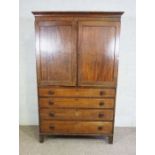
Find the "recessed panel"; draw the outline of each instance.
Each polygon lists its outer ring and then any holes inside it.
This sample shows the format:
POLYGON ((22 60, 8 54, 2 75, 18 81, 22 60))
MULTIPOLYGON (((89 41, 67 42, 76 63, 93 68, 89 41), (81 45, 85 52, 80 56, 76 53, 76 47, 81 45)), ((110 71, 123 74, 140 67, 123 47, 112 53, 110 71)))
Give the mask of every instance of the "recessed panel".
POLYGON ((79 81, 80 85, 84 84, 93 85, 101 85, 105 83, 113 83, 114 81, 115 58, 115 54, 116 34, 116 27, 112 25, 108 25, 101 22, 97 23, 89 22, 84 22, 80 24, 79 29, 79 39, 80 37, 79 44, 79 81))

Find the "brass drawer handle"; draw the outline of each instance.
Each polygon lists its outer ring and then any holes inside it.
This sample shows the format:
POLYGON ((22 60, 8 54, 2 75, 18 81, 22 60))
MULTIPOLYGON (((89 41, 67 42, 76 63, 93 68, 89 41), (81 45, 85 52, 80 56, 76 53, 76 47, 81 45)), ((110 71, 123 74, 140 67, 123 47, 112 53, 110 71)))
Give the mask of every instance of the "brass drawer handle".
POLYGON ((100 91, 100 94, 101 96, 105 94, 105 92, 104 91, 100 91))
POLYGON ((55 128, 55 126, 54 125, 50 125, 49 128, 49 129, 54 130, 55 128))
POLYGON ((56 93, 53 91, 48 91, 49 96, 50 95, 54 95, 56 93))
POLYGON ((51 112, 49 114, 50 117, 55 117, 55 114, 51 112))
POLYGON ((48 105, 53 105, 55 103, 51 101, 47 102, 50 104, 48 105))
POLYGON ((104 102, 100 102, 99 104, 100 106, 104 106, 105 103, 104 102))
POLYGON ((104 116, 104 114, 103 113, 99 113, 98 117, 101 118, 105 117, 104 116))
POLYGON ((98 130, 102 130, 103 128, 104 127, 100 126, 99 125, 98 130))

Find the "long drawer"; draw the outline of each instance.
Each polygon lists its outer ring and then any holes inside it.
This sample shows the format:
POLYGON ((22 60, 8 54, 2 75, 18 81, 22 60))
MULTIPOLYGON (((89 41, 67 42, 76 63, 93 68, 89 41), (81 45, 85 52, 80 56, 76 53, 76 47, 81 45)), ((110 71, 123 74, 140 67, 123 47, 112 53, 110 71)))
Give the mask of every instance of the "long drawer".
POLYGON ((95 88, 96 89, 90 88, 39 88, 39 96, 42 97, 52 97, 50 96, 57 97, 114 97, 115 95, 115 89, 105 88, 107 89, 95 88))
POLYGON ((39 101, 40 108, 114 108, 114 99, 94 99, 86 98, 88 99, 80 98, 40 98, 39 101))
POLYGON ((112 133, 112 123, 110 122, 88 122, 82 121, 84 122, 72 121, 43 121, 41 124, 40 128, 42 133, 59 134, 108 134, 112 133))
POLYGON ((113 110, 96 110, 96 109, 94 110, 90 109, 92 110, 78 109, 40 109, 40 113, 41 119, 46 120, 106 120, 110 121, 113 120, 113 110))

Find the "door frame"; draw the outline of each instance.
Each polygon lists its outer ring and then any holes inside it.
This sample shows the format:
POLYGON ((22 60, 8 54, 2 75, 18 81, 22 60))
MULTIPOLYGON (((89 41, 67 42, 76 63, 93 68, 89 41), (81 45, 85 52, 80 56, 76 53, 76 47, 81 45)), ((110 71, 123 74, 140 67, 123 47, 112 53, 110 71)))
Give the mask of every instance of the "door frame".
POLYGON ((50 85, 57 86, 76 86, 77 82, 77 74, 76 76, 77 68, 76 66, 77 62, 77 43, 77 26, 76 22, 72 20, 55 19, 53 19, 48 20, 39 20, 35 21, 35 26, 36 44, 36 57, 37 75, 37 79, 39 86, 46 86, 50 85), (72 28, 72 57, 71 64, 72 62, 71 68, 72 66, 71 73, 71 81, 63 81, 65 82, 59 81, 54 81, 42 80, 41 77, 41 59, 40 42, 40 28, 42 25, 47 26, 52 26, 56 25, 65 26, 71 26, 72 28))
POLYGON ((78 55, 78 86, 86 86, 103 87, 112 87, 116 88, 117 84, 118 65, 119 53, 119 45, 120 29, 120 22, 117 21, 115 22, 104 21, 103 19, 101 20, 79 20, 78 23, 78 51, 77 49, 78 55), (80 39, 82 35, 82 26, 85 25, 90 25, 85 23, 87 23, 94 24, 94 26, 96 22, 97 24, 102 26, 103 25, 111 26, 115 27, 116 31, 115 39, 115 43, 114 60, 114 66, 113 77, 114 75, 113 79, 115 80, 108 82, 109 81, 103 82, 96 82, 92 83, 92 81, 88 82, 83 81, 81 80, 80 71, 80 53, 81 43, 81 39, 80 39))

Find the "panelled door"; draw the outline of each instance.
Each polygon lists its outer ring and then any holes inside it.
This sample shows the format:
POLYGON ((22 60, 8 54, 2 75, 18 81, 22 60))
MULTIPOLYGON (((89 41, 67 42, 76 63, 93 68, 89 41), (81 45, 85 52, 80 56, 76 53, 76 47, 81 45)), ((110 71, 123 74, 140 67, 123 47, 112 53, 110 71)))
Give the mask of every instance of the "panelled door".
POLYGON ((78 81, 80 86, 111 86, 115 86, 116 82, 117 66, 117 62, 118 40, 119 26, 117 22, 92 21, 79 21, 78 48, 78 81))
POLYGON ((38 81, 40 85, 47 85, 74 86, 76 83, 76 63, 76 32, 76 25, 71 21, 40 21, 36 23, 37 47, 36 45, 37 51, 37 61, 38 81))

